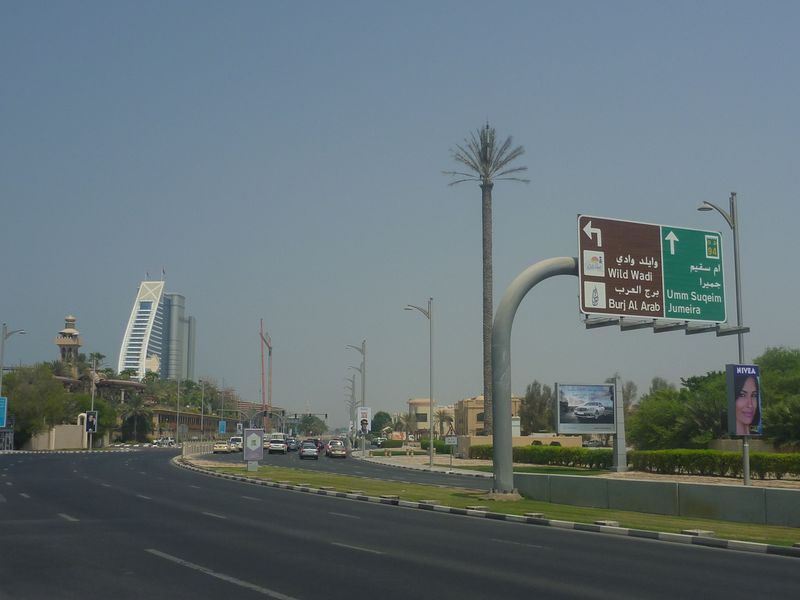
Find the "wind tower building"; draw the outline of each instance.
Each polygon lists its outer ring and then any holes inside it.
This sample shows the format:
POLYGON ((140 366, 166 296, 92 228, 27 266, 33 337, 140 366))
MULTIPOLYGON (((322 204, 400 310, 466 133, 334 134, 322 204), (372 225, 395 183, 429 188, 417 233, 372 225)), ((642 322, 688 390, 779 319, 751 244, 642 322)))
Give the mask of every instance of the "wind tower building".
POLYGON ((54 343, 59 347, 60 358, 61 362, 65 364, 70 373, 71 377, 78 378, 77 368, 79 351, 82 343, 79 332, 76 328, 76 317, 70 315, 65 318, 65 325, 56 338, 54 343))
POLYGON ((186 316, 185 306, 186 298, 179 294, 164 294, 164 281, 142 281, 139 287, 123 338, 118 364, 118 372, 131 368, 140 381, 148 371, 158 373, 160 379, 194 379, 195 323, 194 317, 186 316))

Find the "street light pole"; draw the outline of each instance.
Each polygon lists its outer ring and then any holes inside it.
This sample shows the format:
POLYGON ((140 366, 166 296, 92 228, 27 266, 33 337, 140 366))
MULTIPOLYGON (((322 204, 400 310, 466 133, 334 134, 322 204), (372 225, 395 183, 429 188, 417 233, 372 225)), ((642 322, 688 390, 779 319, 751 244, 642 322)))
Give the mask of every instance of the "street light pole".
MULTIPOLYGON (((729 212, 710 202, 706 201, 696 210, 703 211, 716 210, 725 220, 731 229, 733 237, 734 257, 735 290, 737 319, 738 359, 739 364, 744 364, 744 341, 742 327, 742 306, 739 247, 739 225, 737 209, 737 192, 731 192, 729 200, 729 212)), ((745 435, 743 441, 743 482, 745 486, 750 485, 749 442, 749 435, 745 435)))
POLYGON ((205 384, 204 380, 201 380, 201 441, 204 441, 204 384, 205 384))
POLYGON ((26 334, 27 332, 23 329, 8 331, 7 323, 3 322, 2 325, 2 334, 0 337, 0 396, 2 396, 2 383, 4 371, 4 356, 5 340, 15 334, 26 334))
POLYGON ((429 441, 430 445, 429 450, 429 466, 432 471, 433 468, 434 458, 434 427, 433 423, 434 415, 434 389, 433 384, 434 380, 433 357, 433 339, 432 316, 432 309, 433 297, 428 299, 428 307, 427 311, 419 306, 413 305, 407 305, 403 310, 416 310, 423 314, 429 321, 429 370, 430 408, 429 427, 430 437, 429 441))
MULTIPOLYGON (((706 201, 696 210, 704 211, 716 210, 725 220, 731 229, 733 237, 735 281, 735 289, 737 312, 737 328, 741 329, 742 325, 742 308, 740 267, 739 250, 739 226, 737 210, 737 193, 731 192, 729 200, 729 212, 710 202, 706 201)), ((744 364, 744 348, 743 331, 737 331, 738 345, 738 356, 739 364, 744 364)))
POLYGON ((347 345, 346 348, 350 348, 355 350, 361 353, 362 357, 361 370, 360 368, 362 387, 362 406, 366 406, 365 386, 366 374, 366 341, 364 338, 360 347, 353 345, 347 345))

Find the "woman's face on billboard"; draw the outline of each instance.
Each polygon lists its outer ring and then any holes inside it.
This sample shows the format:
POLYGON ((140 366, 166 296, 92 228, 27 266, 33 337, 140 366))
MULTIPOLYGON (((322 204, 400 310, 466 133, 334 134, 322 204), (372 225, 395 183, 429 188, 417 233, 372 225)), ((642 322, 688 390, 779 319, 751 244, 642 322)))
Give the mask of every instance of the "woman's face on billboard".
POLYGON ((758 408, 758 386, 755 377, 748 377, 745 381, 736 399, 736 414, 737 428, 742 427, 749 429, 750 425, 752 424, 758 408))

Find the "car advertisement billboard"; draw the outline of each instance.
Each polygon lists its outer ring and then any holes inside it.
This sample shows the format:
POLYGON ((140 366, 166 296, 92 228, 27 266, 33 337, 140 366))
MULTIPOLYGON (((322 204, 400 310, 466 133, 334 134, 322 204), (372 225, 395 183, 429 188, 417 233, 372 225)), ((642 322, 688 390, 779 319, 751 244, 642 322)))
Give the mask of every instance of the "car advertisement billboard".
POLYGON ((762 435, 762 404, 760 374, 760 368, 756 365, 727 364, 726 369, 726 384, 728 400, 728 431, 730 435, 737 436, 762 435))
POLYGON ((585 434, 600 433, 615 433, 615 384, 562 384, 556 383, 557 415, 557 433, 585 434))

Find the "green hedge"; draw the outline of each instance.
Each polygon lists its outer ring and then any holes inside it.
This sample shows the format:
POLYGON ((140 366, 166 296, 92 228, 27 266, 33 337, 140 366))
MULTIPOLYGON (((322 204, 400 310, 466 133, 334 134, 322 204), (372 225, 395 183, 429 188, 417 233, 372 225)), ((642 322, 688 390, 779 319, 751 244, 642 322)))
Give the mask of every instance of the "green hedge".
MULTIPOLYGON (((437 454, 451 454, 452 450, 456 446, 450 446, 446 444, 443 440, 434 440, 434 449, 437 454)), ((428 439, 423 439, 420 443, 422 450, 429 450, 429 443, 428 439)))
MULTIPOLYGON (((540 446, 513 447, 513 461, 519 463, 576 467, 595 469, 609 469, 613 463, 613 451, 609 449, 593 449, 578 447, 540 446)), ((492 445, 471 446, 469 453, 470 458, 492 459, 492 445)))
MULTIPOLYGON (((675 449, 651 451, 630 451, 627 455, 633 470, 663 474, 681 474, 705 476, 742 477, 742 457, 740 453, 706 450, 675 449)), ((519 463, 579 467, 594 469, 609 469, 613 463, 613 451, 609 449, 590 449, 578 447, 525 446, 513 448, 513 461, 519 463)), ((800 453, 783 454, 773 453, 750 453, 750 466, 752 475, 761 479, 772 478, 781 479, 787 475, 800 477, 800 453)), ((492 459, 492 445, 470 446, 469 458, 492 459)))
POLYGON ((382 448, 388 448, 386 449, 394 448, 398 448, 402 447, 404 442, 401 440, 399 440, 388 439, 383 442, 382 448))
MULTIPOLYGON (((687 474, 692 475, 742 477, 742 453, 708 450, 661 450, 657 451, 635 451, 627 454, 635 470, 669 474, 687 474)), ((787 475, 800 476, 800 453, 750 453, 750 468, 753 475, 761 479, 772 478, 781 479, 787 475)))

